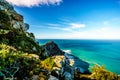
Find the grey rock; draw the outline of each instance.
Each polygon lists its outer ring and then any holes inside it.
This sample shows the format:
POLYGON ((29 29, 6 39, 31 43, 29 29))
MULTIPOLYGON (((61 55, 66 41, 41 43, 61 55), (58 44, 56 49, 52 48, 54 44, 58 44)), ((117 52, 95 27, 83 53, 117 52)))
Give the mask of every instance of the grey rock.
POLYGON ((31 79, 32 80, 39 80, 39 76, 37 75, 33 75, 31 79))
POLYGON ((26 26, 23 26, 24 31, 27 31, 29 28, 29 24, 25 23, 23 24, 26 26))
POLYGON ((86 71, 88 71, 89 65, 87 62, 81 60, 77 57, 75 57, 75 56, 71 54, 65 53, 66 54, 59 56, 61 55, 58 55, 54 57, 55 59, 56 67, 52 68, 55 70, 59 72, 60 73, 56 73, 64 79, 62 80, 74 80, 74 75, 76 72, 83 73, 86 71))
POLYGON ((70 60, 71 58, 74 62, 73 67, 78 70, 80 70, 77 72, 85 73, 83 72, 88 71, 89 65, 88 63, 82 60, 75 56, 71 54, 65 53, 65 57, 70 60))
POLYGON ((55 43, 52 41, 47 43, 43 46, 44 52, 45 50, 44 56, 47 57, 57 55, 63 55, 63 53, 59 48, 56 43, 55 43))
POLYGON ((25 31, 27 31, 29 29, 29 25, 26 23, 20 22, 22 21, 17 21, 13 20, 12 24, 13 22, 13 27, 16 29, 21 29, 25 31))
POLYGON ((59 79, 51 75, 50 76, 48 80, 59 80, 59 79))

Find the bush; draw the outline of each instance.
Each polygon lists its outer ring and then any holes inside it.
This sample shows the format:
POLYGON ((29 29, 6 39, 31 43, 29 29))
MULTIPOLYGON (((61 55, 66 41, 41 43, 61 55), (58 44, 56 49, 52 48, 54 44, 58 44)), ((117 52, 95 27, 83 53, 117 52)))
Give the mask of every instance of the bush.
POLYGON ((0 28, 7 29, 11 28, 10 27, 10 19, 8 14, 4 11, 0 10, 0 23, 2 26, 0 28))
POLYGON ((90 77, 92 78, 90 79, 101 80, 118 80, 118 79, 117 75, 111 72, 107 71, 104 67, 105 66, 100 66, 96 65, 92 67, 92 73, 90 77))

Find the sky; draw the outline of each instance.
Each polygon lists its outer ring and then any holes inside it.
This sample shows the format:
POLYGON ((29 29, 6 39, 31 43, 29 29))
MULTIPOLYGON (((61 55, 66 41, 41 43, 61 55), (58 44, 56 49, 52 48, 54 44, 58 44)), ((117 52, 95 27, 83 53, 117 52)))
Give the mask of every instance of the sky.
POLYGON ((24 21, 30 25, 30 29, 27 31, 34 33, 36 38, 39 39, 120 39, 120 0, 6 0, 9 2, 13 5, 16 11, 24 16, 24 21))

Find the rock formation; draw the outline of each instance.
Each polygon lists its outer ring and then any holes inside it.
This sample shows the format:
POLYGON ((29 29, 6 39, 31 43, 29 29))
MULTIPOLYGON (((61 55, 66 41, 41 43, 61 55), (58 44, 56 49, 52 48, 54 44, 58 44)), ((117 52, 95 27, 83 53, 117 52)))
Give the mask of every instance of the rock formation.
POLYGON ((63 55, 64 53, 65 52, 61 51, 57 44, 52 41, 51 42, 47 42, 46 44, 42 46, 42 49, 43 55, 41 56, 48 57, 56 55, 63 55))

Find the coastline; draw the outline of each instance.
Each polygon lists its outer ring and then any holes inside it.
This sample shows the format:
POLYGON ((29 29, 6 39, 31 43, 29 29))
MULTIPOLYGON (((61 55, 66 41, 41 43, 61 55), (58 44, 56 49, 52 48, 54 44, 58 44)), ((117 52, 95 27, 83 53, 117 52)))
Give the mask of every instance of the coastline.
MULTIPOLYGON (((98 41, 86 40, 88 41, 80 40, 65 40, 59 39, 61 40, 56 39, 58 40, 54 39, 56 40, 52 40, 57 43, 62 50, 68 50, 68 52, 69 52, 83 60, 89 63, 90 64, 90 68, 91 67, 97 64, 102 66, 103 65, 104 65, 106 69, 117 74, 120 74, 119 67, 116 66, 120 64, 119 63, 117 59, 118 56, 119 59, 119 55, 117 53, 119 53, 118 50, 119 52, 119 48, 120 40, 116 41, 113 41, 112 43, 111 39, 109 43, 109 41, 101 41, 103 42, 96 40, 98 41), (116 53, 116 54, 117 55, 112 57, 117 57, 114 59, 112 59, 111 56, 114 55, 116 55, 113 53, 116 53), (112 65, 116 68, 111 68, 111 66, 112 65), (103 48, 105 47, 102 47, 102 45, 107 47, 103 48), (104 54, 105 56, 105 62, 104 59, 104 54), (116 52, 113 51, 116 49, 116 52), (85 46, 83 45, 87 45, 85 46), (110 55, 110 59, 109 57, 110 55), (88 48, 87 46, 88 45, 88 48), (105 49, 107 50, 104 50, 105 49)), ((43 44, 48 41, 50 41, 49 39, 45 40, 47 39, 44 40, 38 40, 38 42, 40 41, 40 43, 44 43, 43 44)))

